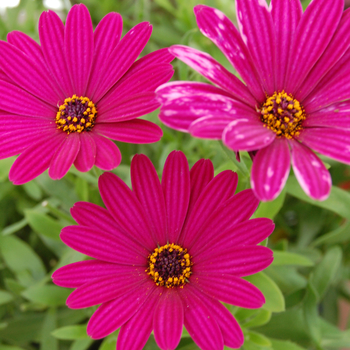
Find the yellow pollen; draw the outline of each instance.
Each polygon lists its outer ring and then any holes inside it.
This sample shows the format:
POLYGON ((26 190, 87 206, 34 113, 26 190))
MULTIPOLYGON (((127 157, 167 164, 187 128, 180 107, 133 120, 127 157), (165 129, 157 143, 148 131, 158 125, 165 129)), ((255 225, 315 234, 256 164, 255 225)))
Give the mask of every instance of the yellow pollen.
POLYGON ((81 96, 79 97, 75 94, 71 97, 65 99, 63 104, 58 107, 58 111, 56 115, 55 121, 58 129, 60 129, 68 134, 75 132, 81 133, 85 131, 90 131, 94 127, 97 114, 97 110, 93 102, 89 98, 81 96))
POLYGON ((180 287, 181 289, 187 283, 192 273, 192 266, 191 257, 187 252, 187 250, 176 244, 170 243, 154 249, 153 253, 148 256, 148 267, 146 270, 147 274, 153 279, 157 286, 162 286, 168 288, 180 287))
POLYGON ((272 96, 268 96, 265 102, 258 111, 262 114, 260 118, 264 125, 264 126, 273 131, 280 137, 284 137, 291 139, 299 135, 301 130, 303 129, 302 124, 306 117, 305 111, 298 101, 293 96, 282 91, 283 92, 275 92, 272 96))

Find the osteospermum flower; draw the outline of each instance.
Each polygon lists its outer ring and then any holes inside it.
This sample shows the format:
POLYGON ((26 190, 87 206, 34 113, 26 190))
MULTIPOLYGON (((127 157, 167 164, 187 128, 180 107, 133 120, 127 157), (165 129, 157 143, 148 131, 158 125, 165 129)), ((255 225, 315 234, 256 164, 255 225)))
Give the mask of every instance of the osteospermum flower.
POLYGON ((61 233, 61 238, 68 246, 96 259, 71 264, 58 269, 53 275, 53 280, 57 285, 76 289, 66 301, 70 308, 83 308, 101 304, 88 322, 87 333, 93 338, 101 338, 121 327, 117 342, 117 350, 142 349, 153 329, 156 342, 161 349, 175 349, 179 342, 184 325, 193 339, 201 349, 220 350, 225 345, 238 349, 243 343, 243 334, 232 314, 218 300, 246 308, 260 308, 264 302, 264 296, 256 287, 240 278, 260 271, 270 265, 273 259, 271 250, 257 244, 270 235, 274 228, 272 220, 261 218, 249 220, 259 204, 251 189, 235 194, 237 174, 227 170, 214 177, 212 163, 208 160, 200 160, 189 170, 187 161, 183 153, 174 150, 167 158, 161 184, 155 169, 149 159, 143 155, 137 155, 132 159, 131 170, 132 190, 113 173, 104 173, 99 180, 100 193, 107 209, 85 202, 78 202, 71 210, 72 215, 79 225, 65 227, 61 233))
POLYGON ((270 9, 264 0, 236 0, 237 19, 240 32, 224 14, 216 9, 201 5, 194 7, 197 23, 202 33, 216 44, 240 75, 245 84, 207 54, 186 46, 172 46, 170 52, 218 86, 193 82, 178 82, 166 84, 157 91, 163 103, 160 118, 166 125, 181 131, 190 132, 193 136, 212 139, 222 139, 226 146, 235 151, 249 151, 253 159, 251 186, 260 200, 272 200, 280 193, 287 180, 291 162, 295 174, 303 190, 312 198, 323 200, 329 195, 331 184, 330 175, 322 162, 311 149, 345 163, 350 164, 349 72, 350 66, 350 10, 343 12, 344 0, 313 0, 303 14, 299 0, 271 0, 270 9))
POLYGON ((121 158, 120 149, 109 139, 134 143, 148 143, 158 141, 162 135, 161 129, 149 121, 134 119, 159 108, 154 91, 159 85, 168 81, 172 77, 171 56, 166 49, 158 50, 134 62, 145 46, 151 34, 152 26, 147 22, 140 23, 133 28, 120 40, 122 32, 122 17, 116 13, 110 13, 103 18, 94 31, 88 9, 83 5, 74 5, 70 11, 65 26, 53 11, 42 12, 39 22, 39 33, 41 46, 25 34, 15 31, 8 34, 8 42, 0 41, 0 159, 20 154, 10 171, 10 180, 17 185, 31 180, 49 168, 49 174, 52 179, 62 178, 73 163, 78 170, 84 172, 90 170, 94 164, 101 169, 110 170, 119 165, 121 158))

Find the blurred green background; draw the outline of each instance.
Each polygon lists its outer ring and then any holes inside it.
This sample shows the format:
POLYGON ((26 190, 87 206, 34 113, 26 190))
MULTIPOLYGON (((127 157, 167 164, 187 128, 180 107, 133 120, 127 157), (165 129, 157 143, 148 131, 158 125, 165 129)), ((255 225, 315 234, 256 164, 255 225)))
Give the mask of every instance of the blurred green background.
MULTIPOLYGON (((273 218, 277 228, 266 244, 274 249, 275 261, 265 272, 246 278, 262 290, 267 302, 261 310, 249 310, 228 306, 243 328, 246 340, 243 346, 244 350, 291 350, 314 349, 321 350, 350 348, 350 325, 346 323, 345 306, 339 308, 339 300, 350 301, 349 279, 350 273, 350 168, 321 156, 330 169, 334 185, 330 198, 324 202, 316 202, 305 196, 292 173, 283 192, 274 202, 261 204, 255 216, 273 218), (345 331, 339 331, 340 322, 345 331)), ((102 171, 95 168, 88 173, 79 173, 73 168, 61 181, 52 181, 46 173, 23 186, 14 186, 8 180, 8 170, 15 159, 0 160, 0 350, 110 350, 115 349, 117 332, 100 341, 93 341, 86 334, 86 322, 95 309, 71 310, 65 306, 65 300, 71 291, 53 285, 50 276, 56 268, 85 258, 68 248, 59 240, 61 227, 74 223, 69 213, 70 208, 78 199, 103 205, 97 187, 97 180, 102 171)), ((209 53, 235 74, 219 50, 198 32, 192 8, 200 2, 224 11, 231 19, 235 19, 235 0, 198 1, 194 0, 137 0, 133 1, 99 0, 83 0, 90 11, 95 26, 106 13, 113 11, 123 14, 125 32, 140 21, 150 21, 153 25, 153 34, 143 54, 174 44, 188 45, 209 53)), ((252 163, 246 153, 242 155, 243 163, 238 166, 233 160, 233 155, 218 142, 196 139, 163 126, 164 136, 160 142, 150 145, 134 145, 118 143, 123 155, 122 164, 113 171, 130 185, 129 169, 132 156, 139 152, 149 156, 161 174, 166 157, 174 149, 183 150, 192 166, 199 158, 210 158, 213 162, 217 173, 228 168, 239 173, 239 190, 249 188, 249 169, 252 163)), ((38 41, 37 23, 41 12, 51 5, 64 21, 69 8, 76 2, 62 1, 22 0, 16 8, 5 8, 5 0, 0 0, 0 39, 5 40, 8 31, 21 30, 38 41)), ((175 79, 200 81, 204 79, 182 63, 174 61, 175 79)), ((178 349, 185 350, 198 349, 185 331, 178 349)), ((145 348, 149 350, 158 349, 152 335, 145 348)), ((160 124, 156 112, 144 117, 160 124)), ((304 9, 310 1, 302 1, 304 9)))

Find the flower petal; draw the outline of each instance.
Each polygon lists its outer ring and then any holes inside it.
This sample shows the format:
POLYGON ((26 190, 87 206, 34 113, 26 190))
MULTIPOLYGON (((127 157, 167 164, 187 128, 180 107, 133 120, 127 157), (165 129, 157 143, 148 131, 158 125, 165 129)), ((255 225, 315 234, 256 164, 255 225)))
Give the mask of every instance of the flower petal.
POLYGON ((37 133, 41 133, 45 129, 49 129, 56 130, 56 124, 51 121, 47 119, 41 118, 34 118, 23 116, 14 115, 10 114, 4 115, 0 115, 0 133, 17 134, 16 137, 23 137, 26 132, 33 132, 37 131, 37 133))
POLYGON ((10 181, 17 185, 23 184, 35 178, 45 171, 49 166, 52 158, 63 142, 66 136, 63 132, 57 132, 38 140, 38 142, 33 144, 29 147, 17 158, 10 171, 9 176, 10 181))
POLYGON ((90 136, 88 132, 84 132, 79 135, 80 143, 80 148, 78 153, 74 162, 74 164, 77 169, 78 170, 82 172, 86 172, 90 170, 93 166, 95 162, 96 154, 96 145, 93 137, 90 136))
POLYGON ((337 0, 330 2, 327 0, 315 0, 310 3, 302 17, 299 24, 292 43, 290 52, 292 56, 286 75, 285 82, 285 90, 295 95, 297 90, 304 80, 316 62, 323 53, 332 38, 337 27, 343 11, 344 4, 343 0, 337 0))
POLYGON ((203 350, 223 350, 223 339, 222 334, 217 322, 210 311, 206 306, 205 302, 201 300, 201 293, 199 294, 190 284, 180 291, 184 306, 184 324, 188 332, 196 344, 203 350))
POLYGON ((150 224, 155 236, 154 239, 157 245, 161 246, 167 243, 166 241, 167 223, 165 202, 162 188, 156 170, 150 160, 146 156, 141 154, 142 155, 135 155, 132 160, 131 165, 131 176, 132 188, 150 220, 150 224))
POLYGON ((133 237, 151 251, 156 247, 156 244, 152 238, 153 237, 148 218, 144 209, 133 191, 117 176, 111 173, 103 173, 99 179, 99 187, 102 199, 108 210, 118 225, 128 233, 130 237, 133 237))
POLYGON ((96 152, 95 165, 100 168, 107 171, 116 168, 120 164, 121 160, 121 154, 119 148, 111 141, 104 137, 97 134, 98 133, 93 133, 93 137, 96 144, 96 152))
POLYGON ((299 183, 308 196, 317 200, 325 200, 329 195, 332 183, 331 177, 328 171, 320 159, 307 147, 297 141, 292 141, 291 139, 290 144, 292 148, 292 162, 294 173, 299 183))
POLYGON ((292 40, 297 27, 303 12, 300 0, 293 0, 289 1, 279 0, 271 0, 271 13, 275 26, 275 31, 278 42, 276 46, 276 61, 277 63, 275 69, 275 87, 276 91, 282 91, 284 87, 284 82, 289 60, 292 40))
POLYGON ((146 301, 146 304, 154 291, 155 293, 156 286, 153 281, 149 280, 147 282, 127 293, 109 302, 102 304, 91 317, 87 327, 87 334, 94 339, 99 339, 104 337, 113 332, 128 321, 140 308, 146 301))
POLYGON ((235 119, 230 116, 206 116, 196 120, 190 125, 189 130, 192 136, 200 138, 221 140, 223 132, 227 125, 235 119))
POLYGON ((265 91, 271 96, 275 90, 274 84, 275 76, 275 70, 276 54, 275 49, 276 45, 275 30, 271 14, 268 9, 267 3, 264 1, 236 0, 236 7, 237 19, 242 38, 248 48, 257 71, 260 76, 260 80, 265 91), (266 48, 269 48, 267 55, 266 53, 266 48))
POLYGON ((125 121, 118 123, 108 123, 96 124, 94 128, 96 132, 102 135, 110 138, 114 140, 131 143, 137 144, 152 143, 159 141, 162 137, 163 133, 160 127, 150 121, 139 119, 129 121, 125 121))
MULTIPOLYGON (((100 260, 123 265, 142 266, 146 266, 148 251, 142 248, 125 234, 119 232, 119 235, 106 232, 94 227, 74 226, 66 226, 61 232, 60 236, 63 242, 70 247, 82 253, 100 260), (123 239, 119 239, 122 235, 123 239)), ((114 231, 118 231, 117 227, 114 231)))
POLYGON ((153 320, 154 334, 157 345, 162 349, 174 350, 180 342, 184 321, 184 313, 182 301, 180 296, 176 288, 165 290, 164 292, 160 297, 157 305, 155 308, 153 320))
POLYGON ((49 169, 49 175, 53 180, 61 179, 68 171, 74 162, 79 151, 80 147, 80 141, 79 134, 75 133, 71 133, 73 134, 67 135, 65 140, 52 158, 49 169))
POLYGON ((181 232, 187 212, 190 196, 190 176, 188 163, 184 154, 180 151, 174 151, 169 154, 165 163, 162 178, 162 186, 165 200, 167 215, 167 241, 171 243, 176 242, 181 232))
POLYGON ((290 152, 287 139, 283 138, 276 138, 270 145, 262 149, 260 149, 254 159, 252 168, 251 179, 251 186, 254 192, 260 200, 265 201, 274 200, 281 192, 284 187, 289 175, 290 167, 290 152))
POLYGON ((93 60, 94 46, 94 42, 93 29, 90 15, 87 8, 83 3, 72 7, 67 16, 64 38, 65 53, 68 70, 73 86, 76 95, 81 96, 85 96, 85 93, 90 73, 93 60))
POLYGON ((81 261, 64 266, 55 271, 52 276, 53 282, 57 285, 68 288, 76 288, 80 286, 93 280, 98 279, 102 277, 114 275, 119 274, 125 270, 126 265, 120 265, 97 260, 88 260, 86 261, 81 261))
POLYGON ((64 43, 64 26, 60 18, 54 11, 49 10, 42 13, 39 20, 39 35, 43 54, 47 65, 55 79, 57 84, 58 84, 63 92, 65 97, 73 97, 74 91, 70 77, 68 73, 68 69, 65 56, 64 43))
POLYGON ((329 157, 345 163, 350 165, 350 130, 345 130, 329 128, 318 128, 309 128, 302 130, 298 139, 302 142, 307 146, 329 157))
POLYGON ((208 54, 186 46, 178 45, 174 45, 169 50, 173 55, 185 63, 212 82, 232 94, 232 97, 240 101, 249 105, 255 105, 256 101, 247 88, 239 79, 223 67, 220 63, 215 60, 208 54))
POLYGON ((257 115, 253 115, 253 112, 250 118, 246 118, 238 119, 231 122, 226 128, 223 133, 223 141, 225 145, 231 149, 236 151, 240 150, 251 151, 257 150, 265 147, 271 144, 276 138, 276 134, 272 131, 266 128, 264 128, 264 124, 259 120, 257 115))
POLYGON ((197 5, 194 9, 198 26, 202 33, 216 44, 235 68, 247 85, 249 90, 258 101, 261 102, 265 100, 265 94, 262 89, 259 78, 247 47, 243 41, 241 35, 231 21, 219 10, 203 5, 197 5))

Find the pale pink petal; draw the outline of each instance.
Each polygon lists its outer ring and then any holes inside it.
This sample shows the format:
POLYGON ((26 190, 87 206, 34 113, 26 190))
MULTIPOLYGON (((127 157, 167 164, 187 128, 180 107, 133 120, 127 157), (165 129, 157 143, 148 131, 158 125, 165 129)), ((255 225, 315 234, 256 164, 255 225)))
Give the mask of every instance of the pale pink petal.
POLYGON ((104 337, 113 332, 128 321, 140 308, 149 299, 153 292, 155 292, 156 286, 153 281, 147 280, 145 283, 129 292, 109 302, 102 304, 94 313, 90 319, 87 328, 88 335, 94 339, 99 339, 104 337))
POLYGON ((93 166, 95 162, 96 154, 96 145, 93 137, 87 132, 84 132, 79 135, 80 141, 80 148, 78 153, 74 162, 75 167, 80 171, 82 172, 86 172, 90 170, 93 166))
POLYGON ((152 232, 147 215, 136 195, 119 177, 111 173, 103 173, 99 179, 99 188, 103 201, 110 213, 121 228, 122 228, 132 237, 136 239, 148 249, 152 250, 156 247, 156 243, 154 241, 152 232))
POLYGON ((153 320, 154 334, 157 345, 162 349, 174 350, 180 342, 184 321, 184 310, 181 298, 176 289, 177 288, 165 290, 159 299, 157 306, 155 307, 153 320))
POLYGON ((263 201, 267 201, 275 199, 280 193, 284 187, 289 175, 290 167, 290 152, 287 139, 283 138, 276 138, 270 145, 258 151, 254 159, 251 174, 251 187, 259 199, 263 201))
POLYGON ((205 116, 194 121, 190 126, 188 131, 192 136, 207 139, 221 140, 223 132, 227 125, 234 120, 234 116, 205 116))
POLYGON ((306 146, 294 140, 290 140, 290 144, 292 149, 292 162, 294 173, 300 185, 309 197, 318 200, 325 200, 329 195, 332 183, 331 177, 328 171, 320 159, 306 146))
POLYGON ((149 219, 151 228, 155 236, 154 239, 157 245, 161 246, 167 243, 166 241, 167 223, 165 202, 162 188, 156 170, 150 160, 146 156, 141 154, 142 155, 135 155, 131 163, 131 176, 132 188, 143 207, 149 219))
POLYGON ((68 70, 73 86, 75 94, 79 96, 85 96, 85 93, 88 81, 93 60, 94 46, 93 28, 89 12, 87 8, 83 3, 72 7, 67 16, 64 38, 65 57, 66 59, 68 70))
POLYGON ((190 196, 190 174, 187 160, 184 154, 180 151, 172 151, 166 159, 162 176, 162 186, 164 194, 167 216, 167 233, 166 237, 167 241, 171 243, 176 242, 179 236, 186 217, 190 196))
POLYGON ((135 120, 119 122, 120 123, 100 123, 95 125, 94 130, 96 132, 111 139, 119 141, 137 144, 152 143, 159 141, 162 137, 163 133, 160 127, 153 123, 149 121, 140 119, 135 119, 135 120))
POLYGON ((97 134, 97 133, 93 132, 92 135, 96 145, 96 152, 95 165, 100 168, 107 171, 116 168, 120 164, 121 160, 121 154, 119 148, 111 141, 104 137, 97 134))
POLYGON ((238 31, 231 21, 219 10, 203 5, 197 5, 194 9, 199 29, 202 33, 216 44, 235 68, 242 78, 255 98, 260 102, 264 101, 265 95, 260 84, 259 77, 256 71, 249 52, 238 31))
POLYGON ((260 121, 257 115, 253 115, 249 118, 244 118, 235 120, 229 124, 225 129, 223 133, 223 141, 227 147, 233 150, 238 151, 238 150, 245 151, 252 151, 260 149, 265 147, 271 144, 276 138, 276 134, 272 131, 264 127, 264 123, 260 121))

